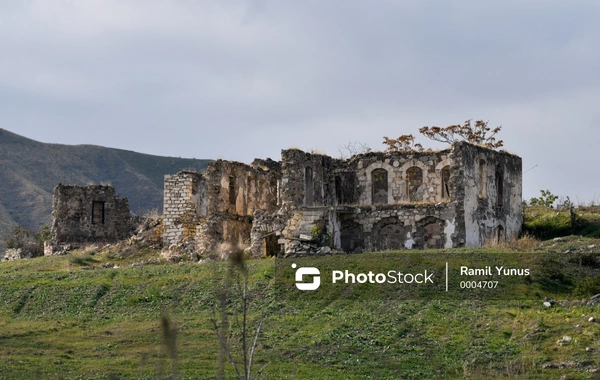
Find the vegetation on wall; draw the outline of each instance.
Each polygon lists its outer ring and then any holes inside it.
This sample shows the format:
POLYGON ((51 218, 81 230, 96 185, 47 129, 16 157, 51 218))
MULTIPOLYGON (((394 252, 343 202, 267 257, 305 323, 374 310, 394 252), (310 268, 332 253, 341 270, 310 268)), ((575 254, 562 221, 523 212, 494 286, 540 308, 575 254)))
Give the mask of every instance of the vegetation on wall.
MULTIPOLYGON (((461 124, 456 124, 443 128, 435 126, 430 127, 426 126, 419 129, 419 133, 428 138, 435 141, 451 144, 458 141, 467 141, 471 143, 483 146, 490 149, 497 149, 503 146, 503 140, 496 140, 496 136, 501 130, 501 126, 494 128, 488 126, 489 121, 477 120, 472 124, 470 119, 461 124)), ((386 151, 390 151, 394 152, 398 151, 402 152, 407 151, 423 151, 423 146, 419 143, 415 142, 416 138, 411 134, 406 134, 394 139, 384 136, 383 144, 387 146, 386 151)))
POLYGON ((494 128, 488 127, 488 121, 478 120, 472 125, 470 119, 461 124, 451 125, 445 128, 424 126, 418 131, 423 135, 433 140, 450 144, 463 140, 475 144, 482 145, 491 149, 496 149, 503 146, 503 140, 496 140, 496 136, 502 127, 500 126, 494 128))

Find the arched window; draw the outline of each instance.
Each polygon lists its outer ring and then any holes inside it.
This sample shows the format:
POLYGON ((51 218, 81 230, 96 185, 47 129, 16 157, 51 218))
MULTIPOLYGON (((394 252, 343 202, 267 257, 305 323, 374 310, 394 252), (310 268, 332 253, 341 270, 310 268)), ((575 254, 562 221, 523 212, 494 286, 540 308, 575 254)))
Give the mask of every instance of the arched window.
POLYGON ((502 208, 504 199, 503 200, 504 195, 503 186, 504 181, 503 174, 503 170, 501 166, 497 164, 495 174, 496 195, 496 205, 498 208, 502 208))
POLYGON ((423 184, 423 173, 421 168, 414 166, 406 169, 406 184, 407 188, 406 192, 409 202, 421 201, 423 197, 421 185, 423 184))
POLYGON ((306 167, 305 170, 305 206, 312 206, 314 201, 314 197, 313 176, 313 171, 311 167, 306 167))
POLYGON ((442 199, 446 199, 450 198, 450 183, 449 185, 450 177, 450 170, 449 166, 446 166, 442 168, 441 173, 441 191, 442 199))
POLYGON ((388 201, 388 173, 386 169, 379 168, 372 171, 371 175, 372 179, 372 204, 386 204, 388 201))
POLYGON ((486 161, 482 159, 479 163, 479 197, 481 198, 485 198, 486 196, 487 174, 486 161))

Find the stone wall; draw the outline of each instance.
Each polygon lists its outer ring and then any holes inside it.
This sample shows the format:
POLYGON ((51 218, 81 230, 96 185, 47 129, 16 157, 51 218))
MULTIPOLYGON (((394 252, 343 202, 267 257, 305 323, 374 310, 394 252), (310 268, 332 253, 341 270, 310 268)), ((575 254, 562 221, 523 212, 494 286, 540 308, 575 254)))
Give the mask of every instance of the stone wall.
POLYGON ((479 246, 494 238, 505 238, 518 233, 522 222, 521 195, 521 158, 504 152, 498 152, 460 141, 444 151, 374 152, 354 156, 347 160, 335 159, 324 155, 308 153, 296 149, 282 150, 282 163, 269 160, 256 160, 250 165, 220 160, 210 164, 205 175, 182 173, 165 178, 165 219, 167 226, 165 237, 167 245, 187 237, 194 237, 199 254, 214 252, 223 243, 248 246, 254 257, 275 255, 281 253, 299 253, 298 247, 326 244, 332 248, 349 251, 479 246), (166 209, 177 193, 176 208, 166 209), (313 236, 315 231, 320 231, 321 237, 313 236), (186 220, 190 221, 189 228, 184 225, 186 220))
MULTIPOLYGON (((265 170, 263 165, 252 166, 237 162, 218 160, 209 164, 205 176, 207 184, 208 210, 209 214, 225 213, 243 216, 252 216, 255 210, 261 209, 271 212, 277 211, 277 183, 279 172, 276 164, 265 170)), ((257 161, 263 163, 265 161, 257 161)))
POLYGON ((353 214, 340 214, 339 221, 341 248, 347 251, 372 251, 406 249, 451 248, 459 246, 457 239, 457 230, 455 202, 442 202, 435 204, 409 204, 398 207, 389 205, 372 208, 357 208, 353 214))
MULTIPOLYGON (((296 249, 298 243, 325 244, 335 249, 340 249, 347 252, 377 251, 386 250, 440 248, 453 248, 461 245, 460 237, 456 215, 456 202, 440 202, 436 204, 418 204, 386 205, 363 207, 326 207, 298 210, 280 219, 271 220, 269 215, 261 215, 262 219, 255 219, 262 225, 269 225, 268 228, 261 229, 257 227, 257 237, 266 238, 272 231, 278 237, 277 242, 282 245, 285 253, 298 253, 296 249), (322 236, 315 236, 314 231, 322 231, 322 236)), ((257 255, 264 251, 265 243, 260 243, 257 249, 253 248, 253 253, 257 255)))
POLYGON ((278 180, 280 176, 280 164, 269 159, 265 160, 256 159, 251 165, 221 160, 210 163, 205 174, 183 172, 165 176, 165 207, 164 211, 165 229, 163 240, 166 246, 179 243, 190 239, 195 241, 197 253, 206 254, 215 251, 221 243, 227 243, 248 247, 251 243, 251 235, 253 215, 256 210, 263 210, 270 213, 277 211, 279 201, 278 192, 278 180))
POLYGON ((282 253, 286 240, 282 239, 284 230, 291 218, 290 213, 278 213, 270 214, 258 209, 254 214, 254 216, 251 233, 251 241, 250 252, 253 257, 263 257, 276 256, 282 253))
POLYGON ((129 237, 134 229, 134 223, 131 216, 127 199, 118 197, 113 187, 100 185, 78 186, 60 184, 54 188, 53 207, 52 239, 46 243, 45 254, 49 255, 64 252, 63 245, 68 244, 75 246, 82 243, 99 242, 114 242, 129 237))
POLYGON ((7 249, 5 253, 3 258, 0 258, 0 261, 11 261, 25 259, 30 259, 41 255, 33 250, 25 248, 10 248, 12 249, 7 249))
POLYGON ((441 202, 451 200, 453 192, 449 181, 443 181, 442 171, 446 169, 451 176, 453 163, 451 149, 435 152, 374 152, 354 156, 347 161, 339 162, 336 167, 335 176, 340 178, 335 180, 336 198, 353 187, 344 185, 348 182, 354 182, 355 193, 346 197, 355 201, 357 205, 441 202), (339 191, 340 184, 343 190, 339 191))
POLYGON ((284 207, 289 210, 304 207, 326 206, 333 204, 332 198, 334 191, 332 184, 332 174, 337 160, 325 155, 307 153, 297 149, 282 150, 281 202, 284 207))
POLYGON ((520 157, 501 151, 496 151, 463 142, 454 144, 456 164, 460 169, 459 181, 461 190, 457 198, 460 209, 457 213, 465 231, 465 245, 470 246, 481 246, 490 241, 505 239, 519 234, 522 224, 523 217, 522 206, 522 161, 520 157))
POLYGON ((282 203, 290 209, 336 205, 357 205, 440 202, 452 199, 452 183, 450 178, 453 172, 452 152, 450 149, 437 152, 375 152, 353 156, 348 160, 341 160, 322 155, 306 153, 296 149, 282 150, 282 170, 281 187, 282 203), (444 181, 444 170, 447 176, 444 181))
POLYGON ((172 175, 165 175, 164 186, 164 200, 163 221, 164 227, 163 242, 167 247, 172 244, 190 239, 195 239, 197 231, 196 230, 201 217, 205 217, 208 215, 207 192, 205 180, 203 176, 194 172, 183 171, 172 175))

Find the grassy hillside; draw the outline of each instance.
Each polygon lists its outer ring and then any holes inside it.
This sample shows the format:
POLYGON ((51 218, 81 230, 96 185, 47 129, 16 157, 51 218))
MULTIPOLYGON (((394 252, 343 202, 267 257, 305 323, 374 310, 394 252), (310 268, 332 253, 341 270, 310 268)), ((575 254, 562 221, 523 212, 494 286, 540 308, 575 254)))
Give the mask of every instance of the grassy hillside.
MULTIPOLYGON (((290 284, 277 281, 276 260, 248 261, 251 300, 249 317, 252 334, 258 318, 264 319, 253 371, 257 379, 479 379, 502 378, 545 379, 592 379, 600 365, 600 323, 590 322, 589 317, 600 319, 600 305, 587 306, 581 299, 588 299, 592 288, 585 295, 568 286, 555 288, 550 293, 543 289, 544 276, 535 278, 530 285, 538 290, 537 296, 519 300, 452 299, 446 300, 406 298, 392 292, 377 293, 353 288, 330 297, 289 297, 290 284), (549 295, 558 302, 551 308, 542 305, 544 295, 549 295), (573 338, 559 344, 565 335, 573 338)), ((228 271, 228 263, 204 264, 159 262, 153 249, 126 252, 114 247, 104 251, 93 249, 70 256, 41 258, 0 264, 0 378, 15 379, 127 379, 213 379, 217 368, 218 346, 211 320, 218 307, 216 292, 218 280, 228 271), (165 349, 165 330, 161 329, 161 317, 166 315, 176 330, 176 350, 165 349)), ((404 255, 406 251, 304 259, 321 268, 340 264, 378 266, 388 255, 404 255)), ((547 246, 557 251, 589 251, 588 246, 600 243, 595 239, 566 238, 563 242, 546 242, 536 251, 543 252, 547 246)), ((560 271, 559 283, 572 284, 577 273, 576 261, 567 253, 556 263, 560 271)), ((233 298, 227 305, 231 329, 231 342, 239 342, 239 298, 233 298)), ((495 252, 506 252, 507 248, 485 248, 475 251, 483 255, 495 252)), ((473 251, 463 250, 443 251, 450 256, 473 251)), ((230 364, 226 368, 226 378, 235 378, 230 364)), ((284 260, 286 268, 292 261, 284 260)))
POLYGON ((600 207, 596 206, 578 207, 573 209, 573 213, 567 209, 557 209, 540 206, 528 206, 524 208, 524 224, 523 228, 524 232, 542 239, 547 239, 569 235, 576 235, 595 238, 600 237, 600 207))
POLYGON ((11 226, 20 225, 35 229, 51 223, 51 206, 53 189, 58 183, 83 185, 104 183, 113 185, 119 195, 128 197, 132 211, 141 211, 155 208, 162 209, 163 187, 163 178, 165 174, 175 173, 182 169, 204 170, 209 160, 186 159, 170 157, 162 157, 121 150, 89 145, 72 146, 56 144, 47 144, 31 140, 2 129, 0 130, 0 237, 8 232, 11 226))

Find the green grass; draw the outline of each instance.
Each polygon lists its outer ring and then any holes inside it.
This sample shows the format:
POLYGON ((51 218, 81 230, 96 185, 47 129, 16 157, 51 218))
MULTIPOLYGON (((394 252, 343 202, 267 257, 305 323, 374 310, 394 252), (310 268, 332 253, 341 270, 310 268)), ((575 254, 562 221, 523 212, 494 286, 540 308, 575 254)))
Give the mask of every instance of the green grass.
POLYGON ((569 210, 558 210, 551 208, 540 206, 528 206, 524 208, 524 232, 532 235, 541 239, 548 239, 570 235, 575 235, 593 238, 600 238, 600 208, 596 207, 584 207, 574 208, 574 219, 572 219, 569 210))
MULTIPOLYGON (((249 320, 252 330, 261 316, 264 320, 253 372, 258 379, 437 379, 458 378, 477 379, 496 378, 555 379, 564 376, 570 379, 589 379, 593 374, 588 370, 600 367, 600 324, 587 322, 590 315, 600 319, 600 307, 583 305, 573 288, 557 288, 552 295, 563 304, 549 309, 541 306, 546 290, 528 300, 434 299, 405 299, 390 292, 378 294, 362 289, 313 300, 286 297, 275 275, 275 260, 248 260, 251 299, 249 320), (570 361, 578 363, 579 368, 541 369, 545 363, 561 363, 570 361), (556 341, 566 335, 574 338, 569 345, 558 345, 556 341)), ((48 257, 0 264, 0 379, 107 379, 111 378, 162 379, 213 379, 217 368, 218 346, 211 320, 217 304, 215 293, 217 277, 227 272, 227 264, 166 264, 153 259, 158 252, 147 249, 123 256, 115 247, 105 251, 97 249, 62 257, 48 257), (177 328, 177 361, 175 371, 162 341, 161 318, 165 314, 177 328)), ((327 256, 314 259, 319 268, 333 267, 343 261, 351 266, 360 263, 377 268, 386 255, 400 255, 406 252, 386 252, 344 256, 327 256)), ((560 243, 544 242, 545 249, 584 249, 598 240, 570 238, 560 243)), ((238 344, 239 303, 234 300, 227 305, 233 327, 232 342, 238 344)), ((567 253, 558 265, 569 279, 576 274, 576 264, 567 253)), ((444 251, 450 257, 473 251, 462 249, 444 251)), ((232 366, 226 365, 226 378, 235 378, 232 366)), ((478 253, 484 255, 499 251, 495 249, 479 249, 478 253)), ((543 279, 533 284, 541 289, 543 279)), ((547 278, 553 277, 550 267, 547 278)))

